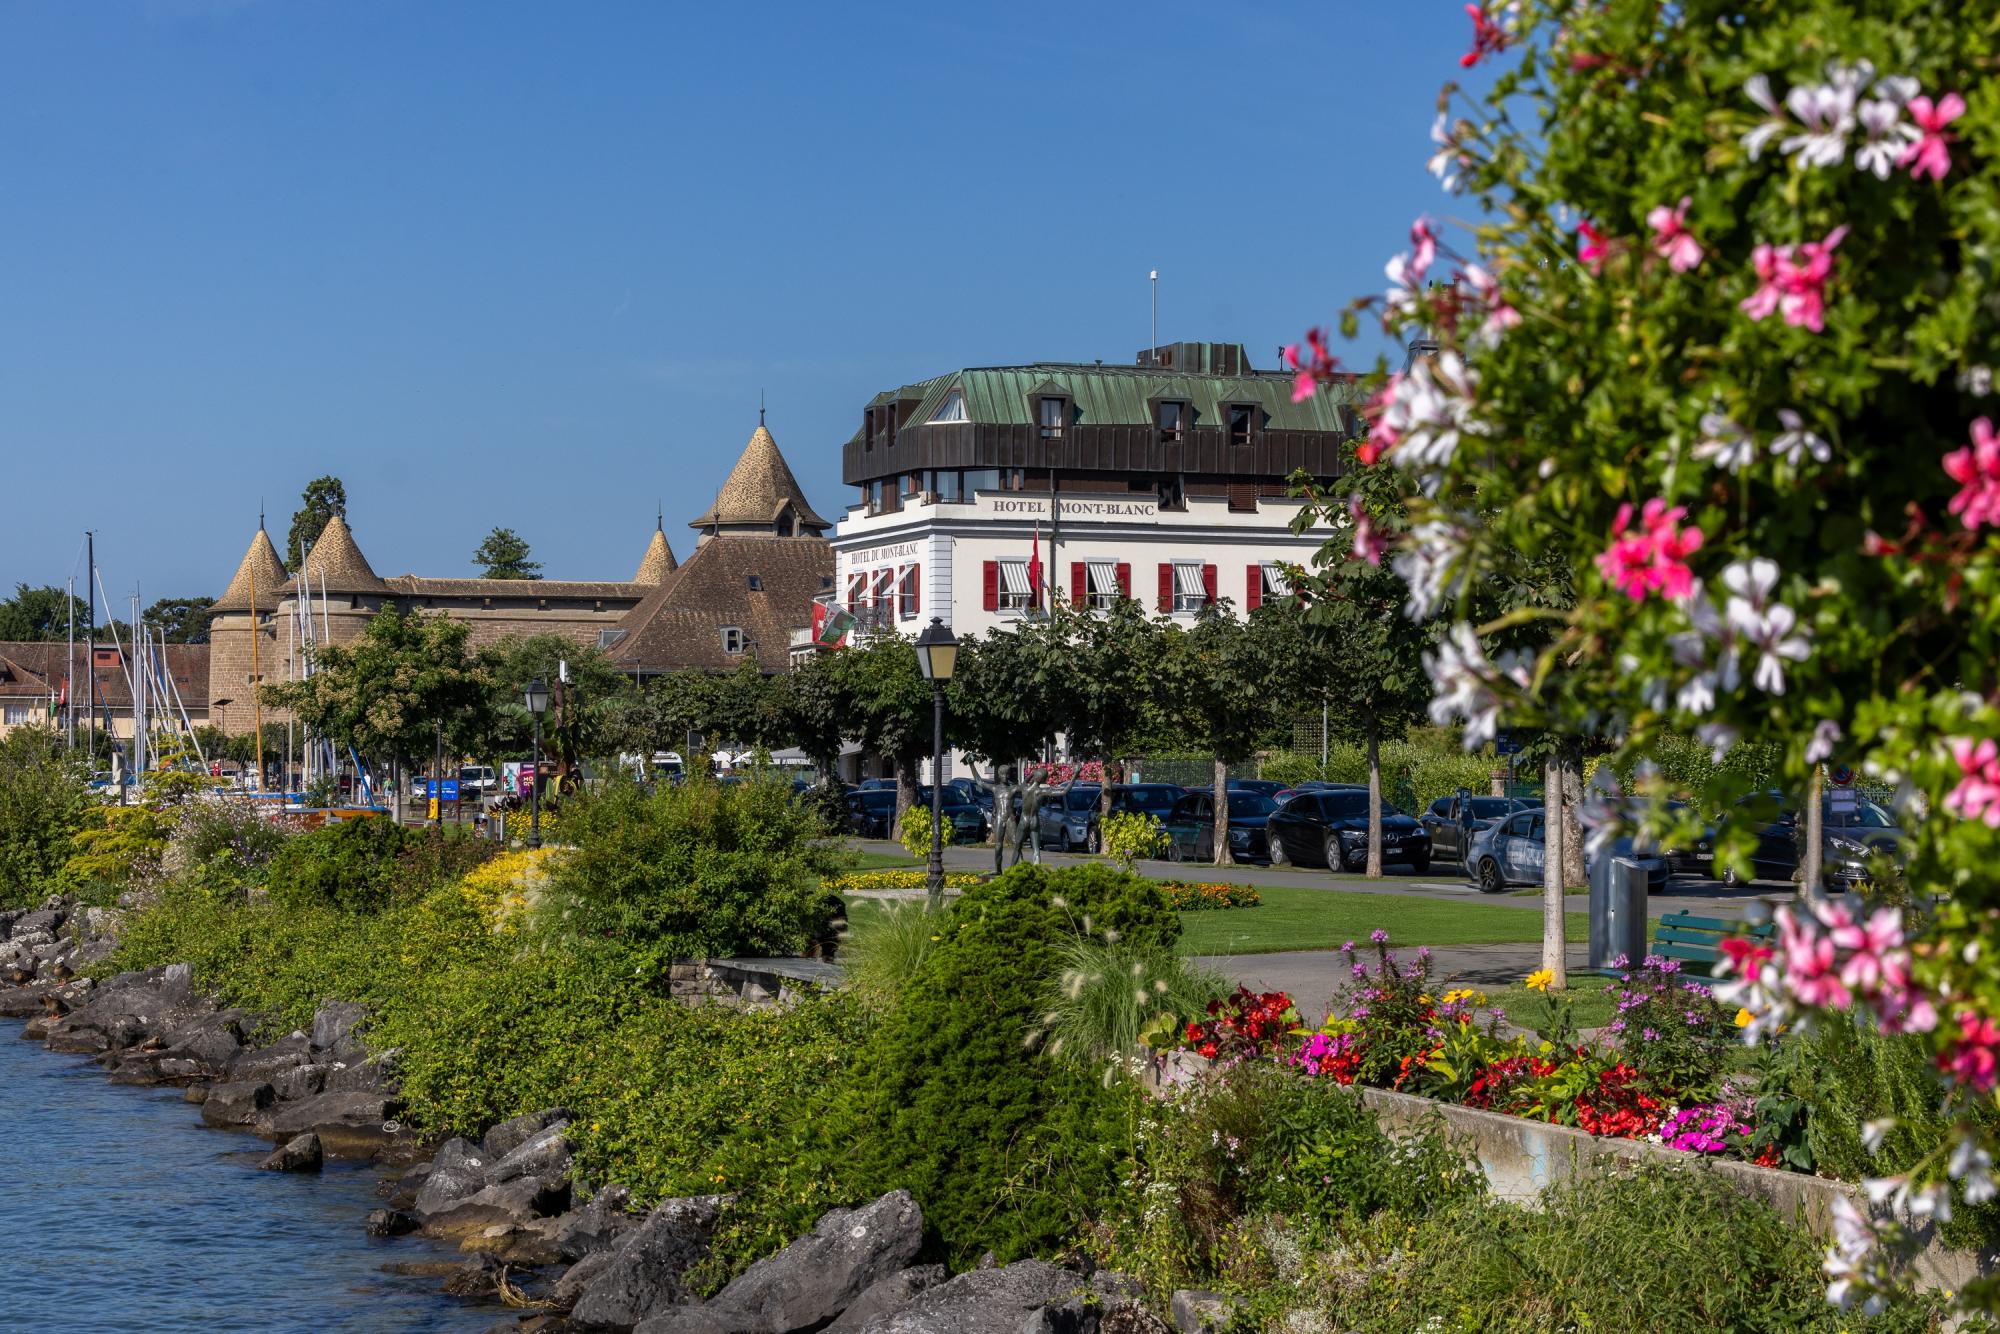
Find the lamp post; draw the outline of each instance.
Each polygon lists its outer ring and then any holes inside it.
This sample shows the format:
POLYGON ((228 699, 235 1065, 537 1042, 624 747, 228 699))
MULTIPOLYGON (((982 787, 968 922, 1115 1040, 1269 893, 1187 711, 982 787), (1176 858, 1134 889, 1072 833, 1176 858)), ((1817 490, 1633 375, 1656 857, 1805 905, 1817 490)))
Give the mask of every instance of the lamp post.
POLYGON ((928 861, 927 896, 929 906, 934 910, 941 905, 943 893, 942 831, 941 808, 944 700, 945 687, 954 672, 958 642, 939 617, 933 617, 930 624, 919 635, 915 644, 921 674, 932 685, 934 708, 933 766, 931 790, 931 837, 928 861))
POLYGON ((538 849, 541 845, 539 830, 539 779, 541 719, 549 706, 550 693, 544 680, 538 676, 530 682, 525 691, 525 704, 533 719, 533 760, 531 772, 531 824, 527 844, 528 849, 538 849))

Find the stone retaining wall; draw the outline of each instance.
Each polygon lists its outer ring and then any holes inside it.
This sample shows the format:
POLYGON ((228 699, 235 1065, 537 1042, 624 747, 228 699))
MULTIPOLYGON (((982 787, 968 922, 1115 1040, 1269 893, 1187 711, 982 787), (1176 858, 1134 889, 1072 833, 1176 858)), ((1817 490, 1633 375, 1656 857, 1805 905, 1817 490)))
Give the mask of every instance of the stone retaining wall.
POLYGON ((673 961, 669 971, 669 996, 686 1005, 722 1004, 742 1008, 789 1004, 800 995, 837 985, 842 972, 833 965, 810 959, 763 958, 735 958, 727 959, 685 959, 673 961))

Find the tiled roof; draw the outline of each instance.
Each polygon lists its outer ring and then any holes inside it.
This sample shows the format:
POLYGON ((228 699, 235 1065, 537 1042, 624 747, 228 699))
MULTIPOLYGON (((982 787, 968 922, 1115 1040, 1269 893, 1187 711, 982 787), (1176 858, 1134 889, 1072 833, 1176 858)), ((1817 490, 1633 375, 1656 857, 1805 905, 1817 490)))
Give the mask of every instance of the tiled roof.
POLYGON ((678 562, 662 529, 657 527, 633 579, 634 583, 652 586, 661 586, 678 567, 678 562))
POLYGON ((637 600, 652 590, 638 582, 482 579, 477 578, 437 579, 405 574, 379 581, 382 590, 391 595, 401 594, 409 597, 574 600, 637 600))
POLYGON ((387 589, 360 551, 344 518, 337 514, 332 516, 305 558, 300 572, 310 590, 346 593, 380 593, 387 589))
POLYGON ((814 512, 766 426, 759 424, 708 511, 689 524, 696 529, 742 525, 769 526, 788 503, 793 509, 796 522, 805 527, 823 529, 832 526, 814 512))
POLYGON ((235 574, 223 594, 212 607, 214 611, 249 610, 253 578, 259 610, 268 610, 274 606, 289 577, 266 531, 261 526, 250 542, 235 574))
MULTIPOLYGON (((51 686, 59 692, 67 669, 68 646, 63 642, 0 641, 0 682, 8 666, 38 681, 31 691, 0 689, 0 694, 28 694, 45 698, 51 686)), ((205 712, 208 706, 210 645, 166 645, 166 666, 182 702, 192 712, 205 712)), ((122 663, 105 663, 96 668, 100 704, 122 711, 130 708, 131 700, 122 663)), ((86 649, 80 641, 75 648, 78 676, 82 675, 86 649)), ((99 652, 108 654, 111 647, 105 634, 98 642, 99 652)), ((261 579, 258 602, 263 602, 261 579)), ((79 686, 79 709, 83 697, 79 686)))
POLYGON ((648 672, 663 672, 692 667, 718 671, 736 668, 743 656, 723 653, 721 629, 736 626, 754 643, 758 661, 767 670, 782 670, 788 658, 791 630, 810 625, 812 600, 822 592, 836 569, 831 545, 822 538, 759 536, 724 533, 700 543, 668 584, 653 591, 619 623, 623 636, 607 650, 623 666, 648 672), (753 575, 761 587, 749 587, 753 575))

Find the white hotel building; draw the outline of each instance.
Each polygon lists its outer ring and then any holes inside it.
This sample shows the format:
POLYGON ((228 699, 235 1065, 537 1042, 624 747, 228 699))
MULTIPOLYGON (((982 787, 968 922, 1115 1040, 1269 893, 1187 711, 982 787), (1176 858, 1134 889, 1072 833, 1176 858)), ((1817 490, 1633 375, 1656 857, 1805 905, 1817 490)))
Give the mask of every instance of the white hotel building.
POLYGON ((1208 600, 1227 599, 1240 611, 1278 593, 1277 562, 1307 563, 1327 534, 1290 531, 1299 507, 1285 492, 1295 470, 1326 480, 1343 470, 1343 447, 1359 427, 1353 386, 1334 385, 1294 404, 1290 373, 1254 371, 1239 345, 1181 343, 1142 353, 1135 365, 1047 364, 958 370, 876 396, 843 454, 843 479, 860 493, 834 530, 835 600, 869 625, 914 633, 938 615, 961 639, 1015 622, 1036 604, 1029 576, 1033 559, 1045 584, 1073 603, 1106 608, 1118 597, 1138 597, 1154 612, 1191 618, 1208 600))

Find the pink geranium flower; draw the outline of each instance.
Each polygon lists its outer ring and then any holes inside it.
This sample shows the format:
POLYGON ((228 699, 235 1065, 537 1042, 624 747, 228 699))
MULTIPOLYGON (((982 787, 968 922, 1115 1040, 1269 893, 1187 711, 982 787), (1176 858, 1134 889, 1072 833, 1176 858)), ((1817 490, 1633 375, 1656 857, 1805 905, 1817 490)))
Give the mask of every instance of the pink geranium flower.
POLYGON ((1613 521, 1611 545, 1595 559, 1603 578, 1636 602, 1656 591, 1671 599, 1685 598, 1693 589, 1693 575, 1685 559, 1701 547, 1704 535, 1699 528, 1680 526, 1688 511, 1682 506, 1668 507, 1663 498, 1648 500, 1641 511, 1641 529, 1627 533, 1634 512, 1629 504, 1621 505, 1613 521))
POLYGON ((1385 547, 1385 538, 1375 526, 1363 503, 1361 495, 1357 492, 1350 495, 1347 502, 1349 514, 1354 526, 1352 553, 1355 557, 1367 560, 1369 564, 1379 567, 1385 547))
POLYGON ((1683 197, 1675 208, 1670 209, 1663 205, 1656 207, 1647 214, 1647 224, 1655 231, 1654 251, 1667 260, 1674 272, 1686 272, 1696 268, 1704 257, 1704 249, 1685 226, 1685 217, 1691 203, 1690 197, 1683 197))
POLYGON ((1961 96, 1954 92, 1945 95, 1935 103, 1927 95, 1910 98, 1908 109, 1922 136, 1904 150, 1898 165, 1910 165, 1913 178, 1920 179, 1927 174, 1942 182, 1950 169, 1949 144, 1954 137, 1944 127, 1964 113, 1966 106, 1961 96))
POLYGON ((1822 241, 1776 247, 1763 243, 1753 249, 1753 267, 1761 285, 1739 306, 1754 321, 1760 321, 1775 311, 1782 314, 1788 325, 1805 327, 1816 333, 1823 331, 1824 286, 1834 267, 1833 250, 1841 243, 1848 229, 1843 225, 1832 230, 1822 241))
POLYGON ((1397 445, 1401 438, 1401 414, 1393 410, 1395 405, 1402 377, 1401 372, 1391 372, 1387 380, 1370 405, 1374 418, 1368 438, 1357 449, 1357 456, 1364 465, 1371 465, 1397 445))
POLYGON ((1471 68, 1489 55, 1498 53, 1507 45, 1508 37, 1505 31, 1488 17, 1484 8, 1478 3, 1467 3, 1465 9, 1474 26, 1473 47, 1461 57, 1461 67, 1471 68))
POLYGON ((1996 1058, 1996 1047, 2000 1047, 2000 1029, 1989 1019, 1968 1010, 1956 1014, 1961 1036, 1954 1040, 1949 1050, 1938 1057, 1939 1068, 1976 1092, 1985 1093, 1993 1088, 2000 1073, 2000 1058, 1996 1058))
POLYGON ((1780 932, 1785 987, 1801 1004, 1816 1008, 1845 1009, 1853 1003, 1851 994, 1839 975, 1836 948, 1830 936, 1819 931, 1812 919, 1781 912, 1775 916, 1780 932))
POLYGON ((1947 810, 1969 820, 1978 820, 1994 828, 2000 828, 2000 748, 1991 737, 1976 741, 1967 737, 1949 739, 1950 750, 1961 771, 1961 779, 1943 803, 1947 810))
POLYGON ((1949 512, 1958 515, 1966 528, 1975 529, 1983 525, 2000 525, 2000 439, 1996 434, 1991 419, 1983 417, 1971 423, 1972 444, 1943 456, 1942 466, 1950 477, 1961 484, 1961 489, 1948 504, 1949 512))
POLYGON ((1419 281, 1434 261, 1436 254, 1436 235, 1428 218, 1419 217, 1412 225, 1410 234, 1413 250, 1409 266, 1410 280, 1413 286, 1419 281))
POLYGON ((1579 260, 1595 274, 1601 271, 1602 263, 1609 253, 1608 241, 1589 220, 1581 220, 1577 229, 1580 239, 1579 260))
POLYGON ((1287 345, 1283 350, 1283 356, 1288 366, 1296 371, 1292 401, 1301 402, 1314 396, 1320 383, 1333 377, 1338 365, 1337 359, 1331 355, 1323 331, 1315 327, 1308 330, 1305 343, 1306 351, 1302 356, 1300 344, 1287 345))

